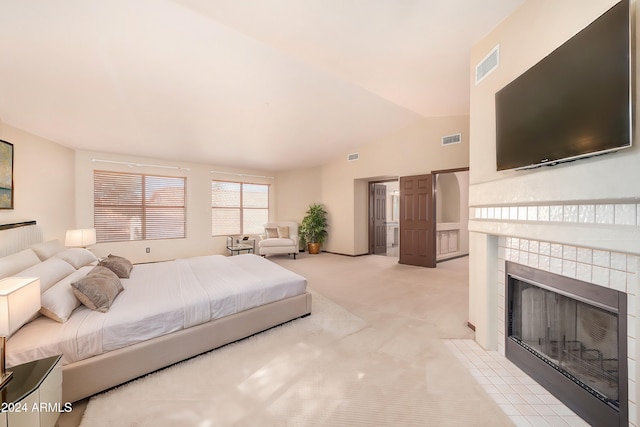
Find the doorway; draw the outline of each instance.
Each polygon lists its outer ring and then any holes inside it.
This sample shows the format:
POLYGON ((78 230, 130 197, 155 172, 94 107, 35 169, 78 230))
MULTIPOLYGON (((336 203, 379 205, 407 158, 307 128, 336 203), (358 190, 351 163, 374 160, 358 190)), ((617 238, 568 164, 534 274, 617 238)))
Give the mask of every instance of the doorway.
POLYGON ((399 184, 397 179, 391 179, 382 181, 373 181, 369 183, 369 254, 383 255, 397 258, 399 254, 399 184))
POLYGON ((434 171, 430 174, 415 176, 374 180, 368 181, 368 253, 396 257, 400 263, 430 267, 435 267, 436 263, 458 257, 468 255, 468 202, 469 168, 434 171), (404 179, 404 191, 400 190, 404 179))
POLYGON ((468 231, 469 209, 468 203, 469 183, 469 169, 462 169, 431 172, 435 180, 435 192, 436 222, 435 243, 436 261, 439 262, 462 256, 469 255, 468 231))

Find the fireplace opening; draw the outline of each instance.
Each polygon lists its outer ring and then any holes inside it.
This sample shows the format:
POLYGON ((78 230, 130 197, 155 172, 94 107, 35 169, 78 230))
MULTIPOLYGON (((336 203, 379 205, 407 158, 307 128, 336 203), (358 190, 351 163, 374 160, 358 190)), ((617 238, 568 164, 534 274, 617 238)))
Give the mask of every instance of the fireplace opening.
POLYGON ((626 294, 610 289, 508 262, 506 277, 507 286, 505 318, 506 342, 505 350, 506 356, 584 419, 594 425, 627 425, 626 294))

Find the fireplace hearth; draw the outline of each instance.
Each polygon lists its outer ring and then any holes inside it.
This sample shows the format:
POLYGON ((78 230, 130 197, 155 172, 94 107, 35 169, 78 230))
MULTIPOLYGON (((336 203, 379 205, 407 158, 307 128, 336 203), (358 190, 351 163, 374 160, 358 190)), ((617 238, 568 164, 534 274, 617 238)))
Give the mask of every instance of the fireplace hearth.
POLYGON ((627 409, 627 381, 626 294, 621 292, 507 261, 506 266, 505 355, 591 425, 626 426, 628 418, 627 409))

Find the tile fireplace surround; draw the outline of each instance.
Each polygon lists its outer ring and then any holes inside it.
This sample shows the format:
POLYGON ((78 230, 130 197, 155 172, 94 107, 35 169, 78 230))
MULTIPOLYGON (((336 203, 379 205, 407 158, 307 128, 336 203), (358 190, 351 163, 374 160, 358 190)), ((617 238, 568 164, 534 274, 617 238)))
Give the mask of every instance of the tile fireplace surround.
POLYGON ((638 385, 636 340, 637 336, 639 272, 640 256, 640 205, 637 200, 614 201, 602 202, 472 207, 470 211, 470 229, 473 241, 475 235, 477 253, 483 266, 476 273, 486 268, 486 279, 470 277, 470 282, 475 282, 475 291, 471 291, 471 304, 480 304, 482 308, 478 315, 481 330, 477 331, 476 339, 486 350, 497 350, 503 357, 505 353, 505 260, 627 293, 627 345, 629 404, 629 426, 639 426, 637 396, 638 385))

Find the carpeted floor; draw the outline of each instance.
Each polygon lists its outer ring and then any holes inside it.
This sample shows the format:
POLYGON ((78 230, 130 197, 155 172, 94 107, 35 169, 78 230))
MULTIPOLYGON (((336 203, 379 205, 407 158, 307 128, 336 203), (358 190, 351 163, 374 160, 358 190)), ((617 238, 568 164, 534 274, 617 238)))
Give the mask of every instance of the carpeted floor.
POLYGON ((323 253, 315 256, 303 254, 296 260, 275 256, 271 260, 305 276, 314 295, 314 306, 312 315, 182 363, 90 399, 81 426, 444 426, 505 426, 513 424, 444 344, 443 338, 472 338, 474 333, 466 327, 468 296, 468 259, 462 258, 445 262, 432 269, 400 265, 396 259, 380 256, 347 257, 323 253))

